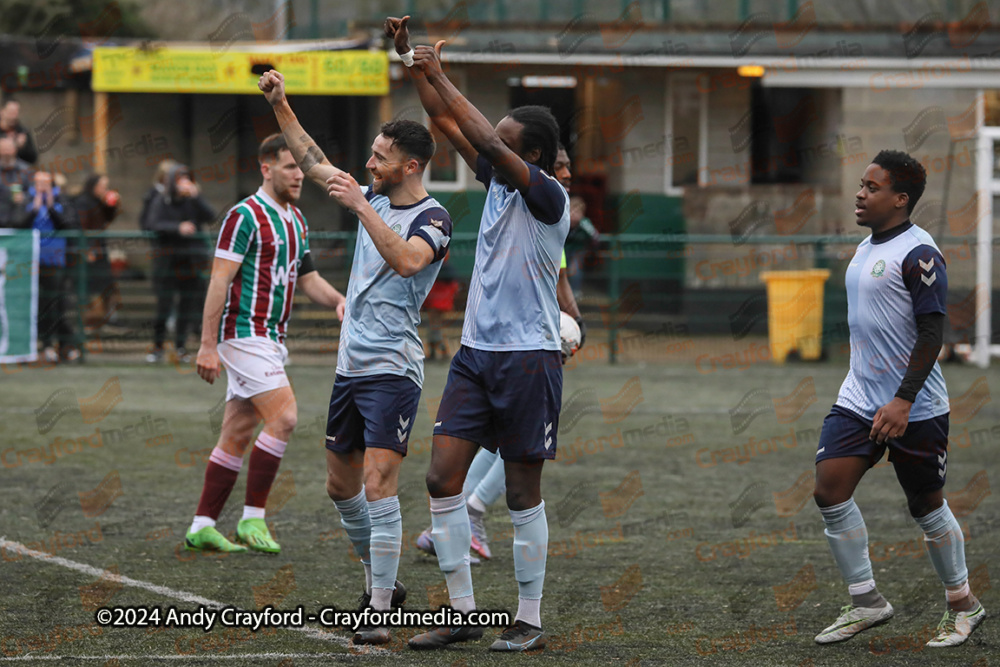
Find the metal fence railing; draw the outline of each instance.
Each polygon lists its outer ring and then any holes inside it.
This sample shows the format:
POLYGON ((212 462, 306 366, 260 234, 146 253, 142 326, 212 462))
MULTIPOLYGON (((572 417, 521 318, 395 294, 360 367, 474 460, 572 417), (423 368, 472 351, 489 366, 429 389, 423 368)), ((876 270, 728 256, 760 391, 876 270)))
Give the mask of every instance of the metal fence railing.
MULTIPOLYGON (((761 300, 765 287, 759 276, 763 271, 826 268, 832 270, 825 292, 824 323, 846 322, 846 297, 843 287, 843 273, 861 237, 818 235, 733 237, 729 235, 603 235, 599 245, 583 251, 583 289, 579 303, 592 333, 588 340, 607 340, 609 362, 619 360, 623 331, 656 331, 675 324, 691 335, 736 336, 737 325, 741 334, 767 335, 766 317, 742 322, 740 313, 751 299, 761 300)), ((94 338, 116 344, 151 342, 156 302, 156 254, 153 234, 139 231, 109 231, 97 233, 72 231, 57 233, 71 241, 66 271, 68 292, 75 297, 67 310, 82 354, 94 349, 94 338), (118 304, 115 330, 129 332, 119 336, 103 334, 101 317, 88 316, 88 307, 110 287, 94 278, 94 264, 84 260, 98 246, 104 250, 113 270, 113 287, 118 304)), ((945 237, 938 240, 949 266, 950 310, 953 328, 971 326, 977 313, 974 286, 975 244, 967 237, 945 237)), ((346 293, 357 233, 312 231, 309 244, 318 269, 335 286, 346 293)), ((334 319, 299 295, 288 335, 300 344, 331 350, 340 330, 334 319)), ((456 232, 450 245, 449 261, 459 282, 467 286, 475 256, 476 234, 456 232)), ((199 290, 195 320, 199 322, 214 235, 205 233, 198 279, 184 283, 199 290)), ((464 304, 463 289, 447 322, 460 330, 464 304)), ((1000 284, 1000 265, 995 265, 993 284, 1000 284)), ((26 271, 8 267, 7 275, 24 275, 26 271)), ((846 334, 846 327, 830 326, 831 330, 846 334)), ((102 350, 117 349, 111 343, 102 350)))

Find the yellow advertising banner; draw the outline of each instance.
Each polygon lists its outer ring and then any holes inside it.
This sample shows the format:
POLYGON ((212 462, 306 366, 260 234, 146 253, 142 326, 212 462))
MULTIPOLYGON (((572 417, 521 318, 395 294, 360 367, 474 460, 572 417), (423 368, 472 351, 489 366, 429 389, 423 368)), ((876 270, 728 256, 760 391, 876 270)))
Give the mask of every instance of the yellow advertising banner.
POLYGON ((289 53, 268 53, 179 49, 148 50, 126 47, 97 47, 93 54, 92 89, 98 92, 150 92, 248 94, 258 94, 257 82, 261 74, 268 69, 278 70, 284 75, 287 91, 291 94, 382 96, 389 93, 389 61, 385 51, 342 50, 289 53))

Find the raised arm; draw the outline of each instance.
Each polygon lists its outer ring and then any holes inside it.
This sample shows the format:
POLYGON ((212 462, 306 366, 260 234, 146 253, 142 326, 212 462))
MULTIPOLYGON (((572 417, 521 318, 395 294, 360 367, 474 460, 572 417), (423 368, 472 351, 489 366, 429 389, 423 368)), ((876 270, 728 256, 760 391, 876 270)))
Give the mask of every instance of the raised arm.
POLYGON ((500 138, 491 124, 455 87, 443 73, 440 60, 440 52, 444 42, 440 41, 434 48, 422 45, 415 48, 414 65, 413 69, 421 69, 429 82, 438 94, 461 133, 475 151, 484 157, 507 182, 525 195, 529 189, 531 184, 531 173, 525 161, 507 146, 500 138))
POLYGON ((273 70, 268 70, 261 76, 258 85, 273 109, 289 149, 306 176, 326 190, 326 180, 338 174, 342 171, 332 165, 312 138, 305 132, 291 108, 285 94, 283 75, 273 70))
MULTIPOLYGON (((464 136, 448 108, 435 89, 427 79, 423 70, 414 66, 407 68, 415 85, 422 105, 434 125, 449 142, 473 171, 477 170, 478 153, 464 136)), ((386 36, 393 39, 397 54, 402 55, 411 50, 407 25, 410 16, 405 16, 401 19, 391 17, 387 18, 384 27, 386 36)), ((439 51, 444 42, 442 40, 437 47, 439 51)))
POLYGON ((368 233, 380 254, 389 266, 405 279, 418 273, 431 263, 443 259, 451 233, 451 219, 445 210, 440 208, 427 209, 418 214, 417 221, 411 237, 405 239, 394 232, 376 212, 363 194, 359 185, 350 174, 344 173, 329 180, 328 194, 344 207, 356 215, 368 233))
POLYGON ((196 222, 207 223, 214 221, 216 218, 216 210, 209 204, 205 198, 198 194, 193 199, 194 206, 195 210, 196 222))

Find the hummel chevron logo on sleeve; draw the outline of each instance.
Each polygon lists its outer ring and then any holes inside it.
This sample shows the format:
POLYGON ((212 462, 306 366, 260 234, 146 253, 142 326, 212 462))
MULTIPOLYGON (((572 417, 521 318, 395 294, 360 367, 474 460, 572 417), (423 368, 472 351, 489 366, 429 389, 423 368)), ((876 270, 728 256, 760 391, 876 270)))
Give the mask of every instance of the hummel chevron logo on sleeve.
POLYGON ((936 272, 933 272, 935 261, 933 257, 926 262, 918 259, 918 263, 920 267, 926 274, 921 275, 921 280, 925 285, 930 286, 935 282, 937 277, 936 272))

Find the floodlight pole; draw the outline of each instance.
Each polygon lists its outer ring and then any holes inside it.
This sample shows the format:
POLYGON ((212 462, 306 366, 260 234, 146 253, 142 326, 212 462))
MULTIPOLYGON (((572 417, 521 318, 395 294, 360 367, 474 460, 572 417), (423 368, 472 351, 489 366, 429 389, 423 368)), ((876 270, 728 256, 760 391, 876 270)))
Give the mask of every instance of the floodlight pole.
POLYGON ((993 180, 994 160, 993 141, 1000 141, 1000 128, 985 128, 980 125, 977 141, 977 212, 976 295, 975 311, 976 315, 975 344, 972 355, 973 362, 980 368, 987 368, 990 362, 991 352, 991 313, 993 200, 995 194, 1000 194, 1000 184, 993 180))
POLYGON ((276 26, 275 31, 274 41, 283 41, 290 26, 288 24, 289 18, 287 14, 291 0, 274 0, 274 10, 272 16, 283 16, 283 20, 281 25, 276 26))

